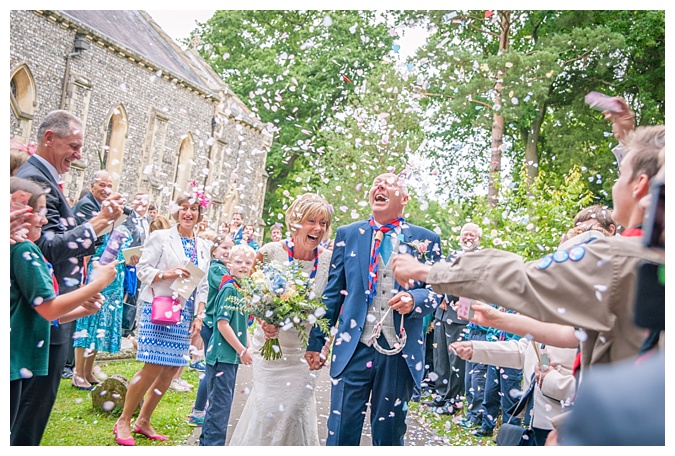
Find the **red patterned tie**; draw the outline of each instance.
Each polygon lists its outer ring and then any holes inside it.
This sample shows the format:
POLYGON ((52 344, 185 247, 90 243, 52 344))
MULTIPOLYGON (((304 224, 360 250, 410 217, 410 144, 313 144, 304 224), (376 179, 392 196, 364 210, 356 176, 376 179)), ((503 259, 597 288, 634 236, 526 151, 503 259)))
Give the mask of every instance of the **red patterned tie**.
POLYGON ((64 190, 63 185, 62 183, 58 183, 58 186, 62 194, 64 194, 64 190))

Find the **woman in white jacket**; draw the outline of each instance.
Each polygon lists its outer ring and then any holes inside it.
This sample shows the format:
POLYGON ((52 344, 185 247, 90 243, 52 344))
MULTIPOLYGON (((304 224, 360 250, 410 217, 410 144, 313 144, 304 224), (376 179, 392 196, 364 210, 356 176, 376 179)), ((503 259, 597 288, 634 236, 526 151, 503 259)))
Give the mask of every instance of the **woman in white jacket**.
POLYGON ((176 278, 189 279, 191 275, 187 267, 190 262, 206 273, 210 263, 209 244, 195 235, 195 227, 201 219, 203 207, 199 198, 181 196, 176 200, 177 210, 173 216, 177 223, 171 229, 154 231, 145 242, 142 255, 137 267, 137 276, 144 284, 138 300, 142 306, 138 337, 137 360, 144 363, 142 369, 135 374, 131 381, 127 392, 123 411, 113 430, 118 444, 128 446, 135 444, 131 431, 131 417, 145 395, 141 410, 133 426, 133 432, 152 440, 167 440, 166 436, 158 434, 150 423, 151 416, 178 370, 189 362, 190 334, 194 332, 197 319, 193 318, 196 303, 205 302, 209 290, 205 274, 187 300, 170 287, 176 278), (154 296, 171 296, 180 298, 181 314, 179 323, 175 325, 159 325, 151 322, 151 309, 154 296))
MULTIPOLYGON (((455 351, 462 359, 508 368, 523 369, 523 391, 528 391, 531 382, 535 381, 533 396, 529 399, 534 401, 531 420, 531 426, 535 433, 537 445, 544 446, 549 433, 555 428, 551 420, 563 413, 564 405, 572 402, 576 389, 576 380, 573 374, 573 365, 577 350, 576 348, 562 348, 532 342, 530 337, 524 337, 518 340, 490 342, 484 341, 463 341, 450 344, 450 349, 455 351), (548 358, 548 364, 540 362, 540 355, 544 361, 548 358)), ((491 306, 477 302, 472 305, 475 320, 488 325, 504 329, 489 317, 495 315, 491 306)), ((508 318, 525 320, 530 318, 519 315, 496 312, 505 315, 496 315, 500 319, 508 318)), ((559 326, 562 333, 567 333, 569 328, 561 325, 550 324, 552 328, 559 326)), ((509 326, 509 330, 515 330, 515 326, 509 326)), ((523 334, 518 331, 511 331, 516 334, 523 334)), ((573 345, 575 341, 571 340, 569 345, 573 345)))

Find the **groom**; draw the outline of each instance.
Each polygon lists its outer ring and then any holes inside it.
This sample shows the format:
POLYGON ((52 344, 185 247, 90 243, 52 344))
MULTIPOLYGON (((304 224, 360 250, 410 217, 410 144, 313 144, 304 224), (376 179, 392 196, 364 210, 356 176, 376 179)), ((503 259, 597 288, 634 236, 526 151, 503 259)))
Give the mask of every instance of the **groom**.
MULTIPOLYGON (((370 190, 369 199, 372 216, 368 219, 337 229, 328 282, 324 293, 330 327, 339 324, 332 353, 330 374, 333 380, 326 446, 359 445, 367 404, 370 408, 373 445, 403 445, 406 430, 405 417, 414 386, 420 386, 424 370, 423 317, 434 311, 441 299, 418 281, 405 289, 396 284, 391 271, 392 253, 412 253, 421 261, 436 262, 440 257, 440 237, 429 230, 408 224, 402 218, 403 210, 409 199, 405 185, 396 174, 386 173, 376 177, 370 190)), ((320 354, 325 341, 324 335, 316 326, 311 332, 306 357, 311 370, 321 369, 326 360, 320 354)))

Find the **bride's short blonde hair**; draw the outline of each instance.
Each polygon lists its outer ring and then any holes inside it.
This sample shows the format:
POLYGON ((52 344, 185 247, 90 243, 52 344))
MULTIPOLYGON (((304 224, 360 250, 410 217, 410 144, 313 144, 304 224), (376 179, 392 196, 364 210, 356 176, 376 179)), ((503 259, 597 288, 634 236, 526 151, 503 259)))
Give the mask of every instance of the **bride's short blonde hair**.
POLYGON ((297 197, 293 203, 288 208, 286 212, 286 226, 293 236, 301 224, 311 218, 325 218, 326 222, 326 230, 322 241, 329 239, 331 234, 332 215, 330 206, 326 200, 318 194, 312 193, 306 193, 297 197))

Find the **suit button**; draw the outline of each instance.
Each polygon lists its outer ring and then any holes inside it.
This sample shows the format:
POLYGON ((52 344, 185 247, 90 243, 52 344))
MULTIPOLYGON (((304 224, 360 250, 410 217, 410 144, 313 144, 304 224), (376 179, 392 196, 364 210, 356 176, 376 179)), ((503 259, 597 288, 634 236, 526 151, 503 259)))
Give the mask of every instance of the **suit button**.
POLYGON ((382 306, 381 305, 381 310, 383 311, 386 309, 382 306))

